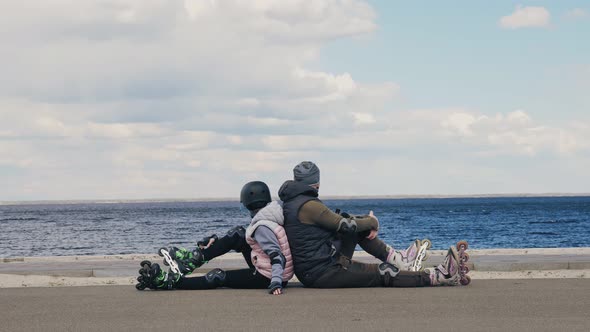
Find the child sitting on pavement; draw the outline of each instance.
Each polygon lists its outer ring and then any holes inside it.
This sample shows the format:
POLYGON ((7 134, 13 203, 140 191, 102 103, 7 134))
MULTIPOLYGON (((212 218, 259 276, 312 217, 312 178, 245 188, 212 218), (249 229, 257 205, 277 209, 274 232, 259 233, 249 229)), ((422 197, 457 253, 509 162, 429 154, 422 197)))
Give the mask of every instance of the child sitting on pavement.
POLYGON ((209 260, 233 249, 242 253, 247 263, 250 268, 226 271, 218 268, 212 270, 201 277, 186 277, 182 275, 164 271, 157 263, 143 264, 138 279, 137 289, 145 288, 166 290, 173 289, 187 289, 191 290, 208 289, 223 287, 238 289, 268 289, 270 294, 279 295, 283 293, 283 289, 294 272, 291 254, 285 231, 282 226, 284 219, 281 205, 277 202, 271 200, 270 191, 267 185, 259 180, 245 184, 241 191, 241 204, 248 209, 252 218, 250 225, 245 230, 241 227, 234 228, 225 236, 219 239, 214 235, 198 243, 198 247, 191 251, 181 248, 171 247, 169 251, 170 255, 177 264, 182 274, 187 275, 209 260))

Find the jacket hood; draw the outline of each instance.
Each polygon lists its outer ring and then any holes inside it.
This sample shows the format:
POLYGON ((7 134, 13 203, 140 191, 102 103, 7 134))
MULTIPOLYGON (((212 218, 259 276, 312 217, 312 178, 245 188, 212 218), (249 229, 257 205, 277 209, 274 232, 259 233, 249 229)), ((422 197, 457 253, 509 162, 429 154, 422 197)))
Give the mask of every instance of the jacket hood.
POLYGON ((288 180, 280 187, 279 192, 279 198, 284 202, 292 199, 299 195, 303 194, 314 197, 318 197, 318 190, 308 185, 301 182, 297 182, 292 180, 288 180))
POLYGON ((283 210, 280 204, 276 201, 271 201, 267 206, 263 208, 252 218, 251 225, 253 225, 257 222, 261 220, 265 220, 274 222, 280 225, 284 224, 283 210))

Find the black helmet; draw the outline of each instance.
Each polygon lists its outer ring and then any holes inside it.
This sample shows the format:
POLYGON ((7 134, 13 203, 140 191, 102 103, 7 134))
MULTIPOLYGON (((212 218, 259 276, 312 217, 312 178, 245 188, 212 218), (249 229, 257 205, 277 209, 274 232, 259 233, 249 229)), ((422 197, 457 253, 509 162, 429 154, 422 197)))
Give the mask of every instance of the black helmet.
POLYGON ((240 198, 240 202, 250 211, 262 208, 271 202, 271 198, 270 191, 268 187, 264 182, 258 181, 253 181, 244 185, 241 191, 240 198))

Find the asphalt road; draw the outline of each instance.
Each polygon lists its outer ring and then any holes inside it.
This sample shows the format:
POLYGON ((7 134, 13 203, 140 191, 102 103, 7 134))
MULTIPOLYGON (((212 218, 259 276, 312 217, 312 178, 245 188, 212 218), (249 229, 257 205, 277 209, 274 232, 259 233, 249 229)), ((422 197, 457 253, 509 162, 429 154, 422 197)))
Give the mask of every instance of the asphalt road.
POLYGON ((1 331, 139 331, 254 330, 299 330, 303 331, 324 330, 349 331, 383 330, 460 331, 590 331, 590 279, 546 279, 542 280, 475 280, 467 287, 424 288, 418 289, 340 289, 318 290, 295 287, 287 289, 284 296, 271 296, 260 290, 237 290, 223 289, 204 291, 136 291, 133 286, 115 286, 0 289, 1 331))

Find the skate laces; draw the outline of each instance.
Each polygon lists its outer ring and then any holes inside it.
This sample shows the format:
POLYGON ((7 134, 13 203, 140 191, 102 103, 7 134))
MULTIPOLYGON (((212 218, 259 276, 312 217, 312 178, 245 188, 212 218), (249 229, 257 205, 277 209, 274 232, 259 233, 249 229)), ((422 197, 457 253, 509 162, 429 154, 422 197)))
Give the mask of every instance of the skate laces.
POLYGON ((416 257, 417 257, 420 245, 420 243, 416 243, 419 241, 415 241, 407 248, 409 249, 405 250, 403 254, 405 255, 406 259, 410 262, 416 259, 416 257))
POLYGON ((450 284, 457 284, 460 278, 458 271, 458 263, 455 259, 452 250, 449 250, 445 258, 442 263, 435 268, 435 272, 436 274, 435 278, 439 283, 450 284))
POLYGON ((445 266, 448 270, 449 274, 452 276, 458 275, 459 271, 459 262, 455 259, 455 255, 454 250, 450 249, 447 255, 447 260, 445 266))
POLYGON ((394 265, 401 270, 408 271, 418 256, 419 249, 419 245, 414 241, 408 248, 404 250, 394 250, 392 246, 388 246, 389 252, 386 261, 387 262, 394 265))

